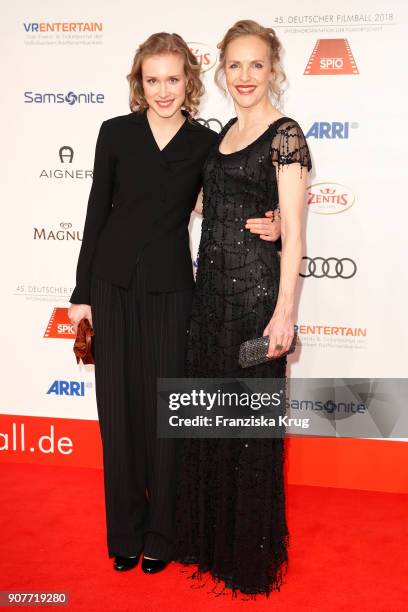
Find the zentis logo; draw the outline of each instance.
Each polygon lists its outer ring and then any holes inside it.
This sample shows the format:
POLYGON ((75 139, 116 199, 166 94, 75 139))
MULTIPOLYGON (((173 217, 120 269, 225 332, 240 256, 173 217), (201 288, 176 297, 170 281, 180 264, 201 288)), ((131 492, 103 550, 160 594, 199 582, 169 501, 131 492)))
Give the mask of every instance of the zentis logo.
POLYGON ((209 70, 214 67, 217 61, 217 51, 211 47, 203 43, 197 42, 189 42, 188 45, 190 50, 197 59, 201 67, 201 71, 204 72, 209 70))
POLYGON ((52 313, 44 334, 44 338, 66 338, 71 339, 75 338, 75 335, 73 327, 68 317, 68 309, 60 307, 55 307, 52 313))
POLYGON ((305 75, 355 75, 359 74, 352 52, 347 39, 319 39, 316 43, 304 72, 305 75))
POLYGON ((355 196, 351 190, 344 185, 336 183, 319 183, 309 186, 307 189, 307 203, 311 211, 318 214, 333 214, 343 212, 351 207, 355 201, 355 196))

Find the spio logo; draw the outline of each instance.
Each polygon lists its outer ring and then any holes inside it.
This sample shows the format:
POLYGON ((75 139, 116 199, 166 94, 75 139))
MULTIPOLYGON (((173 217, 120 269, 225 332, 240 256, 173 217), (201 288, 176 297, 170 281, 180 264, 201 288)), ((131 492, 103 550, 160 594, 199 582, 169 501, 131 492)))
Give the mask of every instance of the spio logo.
POLYGON ((352 191, 344 185, 336 183, 318 183, 307 188, 307 203, 311 211, 318 214, 333 214, 343 212, 349 209, 355 203, 355 197, 352 191))
POLYGON ((350 131, 359 127, 358 122, 314 122, 307 132, 306 134, 306 138, 326 139, 349 139, 350 131))
POLYGON ((319 39, 316 43, 304 72, 305 75, 355 75, 359 74, 350 46, 347 39, 319 39))
POLYGON ((197 121, 206 127, 207 127, 215 131, 219 132, 222 130, 223 126, 222 122, 219 120, 215 118, 203 119, 205 118, 198 118, 197 121))
POLYGON ((322 258, 324 257, 310 257, 304 256, 302 259, 302 270, 299 274, 304 278, 308 278, 312 277, 317 278, 322 278, 324 277, 332 279, 336 278, 349 279, 355 275, 357 271, 357 264, 350 258, 343 258, 339 259, 334 257, 322 258))
POLYGON ((195 55, 201 67, 201 71, 204 72, 209 70, 214 67, 217 61, 217 51, 211 47, 203 43, 195 42, 187 43, 189 47, 191 52, 195 55))
POLYGON ((75 335, 73 327, 68 317, 68 309, 60 307, 55 307, 52 313, 48 323, 44 334, 44 338, 62 338, 71 339, 75 338, 75 335))
POLYGON ((73 149, 69 146, 62 146, 59 150, 59 154, 60 162, 62 163, 69 162, 67 163, 72 163, 74 155, 74 153, 73 149))
POLYGON ((30 91, 26 91, 24 94, 24 103, 31 104, 66 104, 73 106, 76 104, 101 104, 105 102, 104 94, 91 92, 77 94, 70 90, 67 94, 47 92, 43 93, 37 93, 30 91))
POLYGON ((77 381, 55 380, 48 389, 47 394, 50 395, 54 394, 61 396, 74 396, 83 397, 85 394, 85 388, 91 386, 90 382, 86 383, 86 385, 84 381, 77 381))

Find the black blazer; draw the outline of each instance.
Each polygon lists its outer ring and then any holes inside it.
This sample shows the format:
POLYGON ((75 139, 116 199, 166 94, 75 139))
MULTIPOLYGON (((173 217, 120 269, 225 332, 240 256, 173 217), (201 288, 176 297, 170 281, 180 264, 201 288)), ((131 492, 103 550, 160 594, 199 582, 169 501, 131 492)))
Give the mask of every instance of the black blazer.
POLYGON ((134 267, 142 250, 148 270, 148 283, 147 290, 163 292, 190 288, 194 285, 188 228, 189 220, 202 184, 202 167, 210 149, 217 142, 218 135, 195 120, 188 121, 188 114, 183 110, 187 120, 162 151, 158 147, 148 122, 146 112, 139 112, 113 118, 102 123, 96 145, 93 180, 88 203, 82 243, 77 265, 76 286, 70 298, 71 303, 90 304, 90 286, 92 275, 109 281, 126 289, 130 283, 134 267))

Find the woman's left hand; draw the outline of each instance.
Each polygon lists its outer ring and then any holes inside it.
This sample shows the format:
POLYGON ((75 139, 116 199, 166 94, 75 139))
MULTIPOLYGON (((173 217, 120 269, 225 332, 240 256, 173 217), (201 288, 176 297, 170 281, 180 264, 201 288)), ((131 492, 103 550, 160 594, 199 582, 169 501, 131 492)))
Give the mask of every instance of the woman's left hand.
POLYGON ((291 316, 278 313, 274 313, 274 314, 266 327, 263 333, 264 336, 269 335, 269 346, 267 356, 269 358, 275 358, 280 356, 289 349, 294 335, 294 323, 291 316))
POLYGON ((267 211, 264 218, 247 219, 245 227, 253 234, 258 234, 261 240, 270 241, 277 241, 281 234, 281 223, 279 211, 267 211))

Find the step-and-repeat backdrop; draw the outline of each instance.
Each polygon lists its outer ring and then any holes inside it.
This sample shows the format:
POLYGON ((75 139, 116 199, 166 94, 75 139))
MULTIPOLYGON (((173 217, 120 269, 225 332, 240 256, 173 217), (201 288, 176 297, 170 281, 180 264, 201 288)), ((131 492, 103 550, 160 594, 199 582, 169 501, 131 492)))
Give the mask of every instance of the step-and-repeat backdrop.
MULTIPOLYGON (((92 174, 95 140, 102 120, 129 112, 127 76, 137 45, 156 30, 182 34, 201 64, 206 91, 200 110, 200 120, 217 131, 235 113, 231 104, 213 83, 218 43, 235 20, 249 18, 274 28, 284 47, 283 64, 288 77, 282 110, 302 124, 315 164, 307 190, 305 248, 299 285, 298 332, 301 347, 290 360, 291 377, 403 378, 407 376, 406 288, 407 272, 406 239, 408 220, 405 200, 407 96, 404 44, 408 35, 406 5, 402 0, 375 2, 316 1, 311 4, 293 0, 275 4, 262 0, 250 6, 247 1, 194 3, 156 1, 153 5, 103 0, 65 3, 26 0, 2 6, 2 172, 2 231, 1 248, 2 361, 0 457, 7 460, 60 462, 100 466, 93 366, 77 366, 73 352, 73 331, 66 314, 73 285, 92 174)), ((386 441, 370 440, 369 453, 384 460, 404 444, 397 432, 386 441)), ((200 232, 200 218, 191 221, 192 253, 195 260, 200 232)), ((320 471, 322 462, 309 466, 310 447, 303 447, 302 463, 310 470, 320 471)), ((369 452, 361 445, 355 452, 355 467, 369 452)), ((368 486, 368 469, 358 486, 368 486)))

